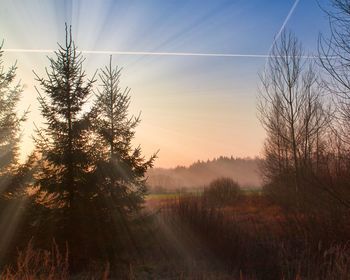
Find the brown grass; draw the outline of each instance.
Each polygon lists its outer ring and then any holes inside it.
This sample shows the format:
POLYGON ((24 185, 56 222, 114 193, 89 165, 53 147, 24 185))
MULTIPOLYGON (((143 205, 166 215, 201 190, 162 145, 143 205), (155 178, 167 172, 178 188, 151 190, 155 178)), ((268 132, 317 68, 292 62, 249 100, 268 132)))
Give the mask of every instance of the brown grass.
MULTIPOLYGON (((255 280, 259 279, 274 280, 294 280, 298 279, 313 280, 341 280, 350 279, 350 245, 347 241, 349 237, 344 237, 348 229, 344 224, 334 227, 333 217, 305 213, 287 212, 258 193, 241 195, 238 200, 224 207, 209 206, 199 193, 193 195, 188 194, 170 198, 166 197, 157 205, 163 209, 155 215, 156 219, 148 233, 149 239, 140 233, 140 241, 143 245, 143 257, 123 266, 117 274, 115 264, 110 265, 95 264, 81 274, 73 276, 69 274, 68 249, 60 253, 54 241, 50 251, 35 249, 31 241, 24 250, 19 252, 16 263, 5 268, 0 276, 4 280, 16 279, 37 280, 46 279, 51 280, 80 279, 200 279, 204 280, 215 279, 224 279, 255 280)), ((150 208, 154 211, 154 205, 150 208)))
POLYGON ((32 241, 30 241, 26 248, 22 251, 19 251, 15 265, 10 265, 6 267, 0 275, 0 280, 60 280, 77 279, 81 280, 96 279, 105 280, 109 279, 109 263, 102 270, 97 272, 95 269, 79 275, 71 276, 69 272, 68 253, 68 247, 63 255, 61 254, 54 240, 50 251, 39 249, 34 249, 32 241))
POLYGON ((317 216, 313 213, 310 217, 304 213, 286 213, 279 207, 269 202, 265 197, 255 194, 241 196, 239 201, 232 205, 222 208, 216 208, 206 204, 206 200, 197 195, 182 196, 168 205, 167 215, 176 217, 178 225, 190 228, 221 264, 224 269, 237 279, 243 276, 258 279, 350 279, 350 248, 347 242, 347 238, 343 238, 345 226, 332 227, 329 217, 317 216))
POLYGON ((68 279, 69 270, 68 259, 68 249, 63 256, 59 251, 57 245, 54 241, 53 243, 51 251, 41 250, 34 250, 33 245, 31 240, 27 246, 25 250, 18 252, 17 260, 15 265, 6 267, 1 275, 1 279, 6 280, 20 279, 33 280, 38 280, 42 279, 49 280, 63 280, 68 279))

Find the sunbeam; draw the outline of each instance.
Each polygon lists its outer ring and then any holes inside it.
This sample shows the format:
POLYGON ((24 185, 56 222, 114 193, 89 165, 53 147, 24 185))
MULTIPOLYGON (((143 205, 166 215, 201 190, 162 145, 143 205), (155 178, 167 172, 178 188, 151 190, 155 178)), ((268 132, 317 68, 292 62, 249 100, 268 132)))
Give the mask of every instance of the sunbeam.
POLYGON ((16 247, 16 244, 12 244, 13 239, 16 234, 22 229, 20 225, 23 219, 24 219, 24 215, 26 211, 27 200, 24 198, 20 198, 9 201, 9 202, 5 209, 2 209, 0 217, 0 228, 1 232, 0 247, 0 262, 2 262, 7 255, 12 253, 7 250, 10 248, 15 251, 16 247))
MULTIPOLYGON (((160 121, 156 114, 166 115, 171 111, 174 119, 184 120, 181 114, 181 101, 185 95, 191 96, 199 102, 210 103, 209 98, 199 98, 199 92, 208 91, 213 93, 218 100, 231 96, 230 103, 235 109, 225 109, 230 121, 235 118, 234 111, 238 107, 242 108, 242 118, 249 120, 244 127, 235 121, 241 131, 254 131, 262 140, 263 134, 256 119, 251 114, 254 103, 254 95, 256 84, 256 70, 263 67, 270 54, 265 51, 271 47, 271 38, 278 29, 276 39, 293 16, 297 18, 302 9, 296 9, 301 3, 310 11, 317 15, 317 5, 295 0, 291 8, 285 3, 275 1, 264 3, 255 0, 251 2, 240 1, 236 2, 220 0, 214 3, 207 1, 198 6, 195 1, 181 1, 176 4, 157 0, 153 0, 149 3, 134 3, 122 1, 99 1, 89 0, 87 6, 78 0, 71 4, 64 2, 47 1, 44 6, 36 1, 29 5, 14 1, 5 1, 0 14, 0 23, 3 28, 4 48, 8 64, 18 59, 19 74, 26 85, 26 90, 21 107, 24 111, 31 103, 31 117, 24 134, 24 153, 28 154, 31 146, 32 120, 39 126, 41 121, 36 109, 38 105, 33 87, 35 84, 32 69, 39 73, 47 66, 45 56, 53 57, 57 42, 62 43, 64 39, 64 22, 71 24, 76 45, 86 58, 85 65, 87 73, 92 76, 96 69, 104 65, 110 54, 117 58, 116 63, 124 68, 122 81, 132 89, 132 112, 136 115, 142 110, 145 121, 153 123, 161 129, 158 134, 169 130, 165 123, 160 121), (170 91, 174 92, 176 107, 172 106, 167 100, 170 91), (286 9, 288 13, 281 27, 277 28, 286 9), (157 114, 152 112, 155 105, 159 108, 157 114), (216 92, 217 87, 223 88, 225 91, 216 92), (11 18, 6 11, 14 11, 11 18), (240 100, 235 102, 237 95, 240 100)), ((173 159, 173 165, 196 160, 198 155, 205 153, 205 159, 215 151, 197 151, 189 135, 187 144, 191 152, 184 158, 173 159)), ((183 131, 191 131, 192 126, 204 127, 208 124, 208 130, 215 130, 215 122, 220 111, 211 110, 213 122, 207 124, 199 119, 194 125, 190 119, 182 123, 183 131)), ((316 24, 309 24, 306 29, 296 31, 303 35, 315 33, 316 24)), ((242 150, 241 154, 258 155, 262 145, 257 145, 251 150, 242 150)), ((238 138, 231 135, 233 141, 232 146, 244 147, 243 136, 238 138)), ((142 128, 137 137, 138 141, 153 138, 142 128)), ((157 144, 144 150, 147 154, 157 149, 157 144)), ((192 101, 192 113, 199 115, 198 108, 192 101)), ((168 142, 163 144, 164 139, 159 139, 161 146, 169 146, 168 142)), ((155 165, 161 166, 164 159, 160 158, 155 165)), ((316 59, 314 55, 307 55, 305 59, 316 59)), ((214 141, 209 134, 208 142, 214 141)), ((167 151, 161 151, 164 156, 168 155, 167 151)), ((310 53, 315 53, 311 46, 310 53)))

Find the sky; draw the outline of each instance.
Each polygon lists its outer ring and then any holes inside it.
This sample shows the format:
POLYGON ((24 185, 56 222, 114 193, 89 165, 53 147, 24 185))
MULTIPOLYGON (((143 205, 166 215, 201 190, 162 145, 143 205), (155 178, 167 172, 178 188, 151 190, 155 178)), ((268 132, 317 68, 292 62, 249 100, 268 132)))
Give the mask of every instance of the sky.
POLYGON ((258 73, 262 71, 269 51, 276 37, 284 28, 293 31, 303 44, 306 53, 317 53, 317 39, 320 33, 329 34, 328 19, 319 6, 327 7, 328 0, 216 0, 71 0, 0 0, 0 39, 4 39, 4 61, 7 66, 17 61, 17 75, 24 87, 19 113, 29 107, 29 117, 23 129, 22 157, 33 149, 33 127, 42 125, 35 88, 39 84, 35 81, 34 70, 40 77, 45 76, 45 68, 49 65, 47 56, 53 57, 51 50, 57 49, 57 43, 64 43, 65 33, 65 23, 72 25, 73 39, 86 59, 83 65, 88 77, 92 77, 96 70, 105 66, 109 59, 109 54, 113 54, 113 64, 122 67, 121 85, 131 87, 130 114, 138 115, 140 111, 142 121, 136 131, 135 146, 140 144, 146 157, 159 150, 155 167, 174 167, 178 165, 188 165, 197 160, 205 160, 220 156, 253 157, 261 155, 265 134, 258 120, 256 107, 259 82, 258 73))

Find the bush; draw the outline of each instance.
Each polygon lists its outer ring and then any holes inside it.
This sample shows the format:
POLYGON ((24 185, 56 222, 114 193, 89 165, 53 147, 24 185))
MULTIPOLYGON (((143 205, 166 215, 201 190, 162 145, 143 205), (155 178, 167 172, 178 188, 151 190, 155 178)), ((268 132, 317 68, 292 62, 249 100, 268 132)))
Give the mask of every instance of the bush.
POLYGON ((210 206, 218 207, 230 205, 236 201, 240 193, 240 188, 238 184, 230 178, 223 177, 214 180, 210 183, 208 187, 204 189, 203 197, 210 206))

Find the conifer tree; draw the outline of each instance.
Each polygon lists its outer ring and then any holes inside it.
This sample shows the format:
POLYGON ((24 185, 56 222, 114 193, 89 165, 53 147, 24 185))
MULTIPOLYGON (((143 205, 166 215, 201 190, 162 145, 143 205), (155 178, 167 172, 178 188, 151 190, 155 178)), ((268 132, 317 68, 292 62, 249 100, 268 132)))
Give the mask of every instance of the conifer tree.
POLYGON ((120 248, 119 246, 128 235, 135 244, 129 225, 129 215, 139 209, 146 193, 145 171, 152 166, 155 156, 146 161, 142 156, 140 147, 133 149, 131 142, 135 134, 135 130, 140 118, 128 117, 128 109, 130 101, 129 88, 122 92, 119 85, 120 70, 111 66, 101 70, 102 87, 91 110, 85 110, 85 105, 93 89, 94 78, 88 81, 82 67, 83 58, 77 51, 71 36, 71 31, 66 29, 66 41, 64 46, 59 45, 59 50, 55 52, 56 58, 50 58, 50 67, 45 78, 37 77, 43 92, 38 90, 42 116, 44 117, 46 126, 37 130, 36 143, 37 151, 40 156, 40 167, 35 174, 36 200, 41 211, 37 216, 34 229, 41 234, 40 240, 48 245, 53 237, 62 245, 67 241, 70 253, 70 264, 73 270, 78 268, 94 258, 114 259, 120 248), (124 234, 120 235, 122 229, 124 234))
POLYGON ((72 259, 77 258, 77 254, 84 254, 83 238, 82 238, 84 222, 87 218, 83 211, 88 208, 85 204, 94 193, 89 186, 89 176, 93 168, 89 148, 89 122, 84 107, 91 93, 94 79, 88 80, 82 66, 83 60, 82 55, 78 51, 72 39, 71 30, 66 30, 66 38, 65 45, 59 45, 59 49, 55 53, 55 58, 50 58, 50 68, 46 69, 47 77, 43 78, 36 76, 43 93, 38 90, 41 113, 45 121, 45 127, 37 130, 36 143, 37 152, 40 154, 42 163, 39 171, 35 174, 37 191, 37 199, 41 204, 46 206, 47 211, 39 223, 46 231, 50 228, 50 232, 45 232, 45 237, 49 239, 54 237, 63 241, 67 241, 70 248, 72 259))
POLYGON ((96 145, 94 149, 98 151, 94 178, 98 187, 98 194, 94 198, 99 214, 98 219, 100 228, 103 233, 105 251, 108 251, 108 257, 110 261, 127 246, 129 251, 138 252, 138 245, 130 222, 130 215, 137 213, 142 205, 145 195, 147 191, 145 174, 148 169, 152 167, 156 155, 151 156, 147 161, 142 155, 140 146, 136 148, 132 148, 132 143, 135 133, 135 129, 140 121, 139 117, 129 116, 128 112, 130 101, 130 89, 126 87, 123 91, 120 86, 120 79, 121 69, 117 67, 112 67, 112 58, 110 58, 110 64, 100 71, 101 90, 98 91, 93 110, 95 116, 93 123, 94 129, 96 133, 95 140, 96 145))
POLYGON ((6 190, 10 183, 10 180, 17 166, 19 153, 20 129, 21 123, 26 120, 26 112, 21 117, 17 113, 17 108, 23 89, 21 83, 15 83, 17 66, 15 62, 7 71, 4 68, 4 63, 2 59, 3 53, 2 49, 3 43, 0 46, 0 191, 2 192, 6 190))
POLYGON ((146 193, 145 178, 145 174, 148 168, 152 167, 156 154, 146 161, 142 156, 140 146, 134 149, 131 142, 135 134, 135 129, 140 121, 140 117, 128 116, 128 112, 130 101, 130 89, 126 87, 123 91, 120 85, 120 81, 121 69, 117 67, 112 68, 112 56, 109 65, 102 69, 99 75, 102 84, 102 88, 98 92, 94 110, 97 114, 94 124, 97 132, 100 145, 101 157, 98 164, 97 175, 100 177, 104 194, 109 193, 112 199, 117 200, 115 204, 121 211, 130 211, 137 210, 140 206, 146 193))
POLYGON ((0 245, 0 264, 15 250, 18 245, 18 238, 21 234, 20 228, 24 219, 24 193, 23 182, 29 174, 26 169, 28 162, 24 164, 19 164, 19 147, 21 135, 21 124, 26 120, 27 112, 25 112, 21 115, 17 113, 17 107, 23 91, 23 88, 20 82, 16 82, 16 77, 17 65, 15 63, 6 70, 2 58, 4 53, 2 50, 3 43, 0 44, 0 230, 1 234, 0 245))

